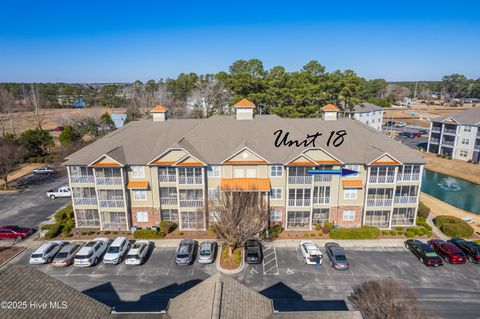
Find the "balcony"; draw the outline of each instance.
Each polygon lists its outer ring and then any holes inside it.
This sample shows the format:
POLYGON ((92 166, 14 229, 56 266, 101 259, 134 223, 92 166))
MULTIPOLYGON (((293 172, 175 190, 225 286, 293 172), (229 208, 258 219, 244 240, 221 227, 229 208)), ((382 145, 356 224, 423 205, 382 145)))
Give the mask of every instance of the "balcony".
POLYGON ((78 175, 74 176, 70 176, 70 180, 73 185, 73 183, 80 184, 85 184, 94 183, 94 176, 92 175, 78 175))
POLYGON ((330 204, 330 198, 328 197, 314 197, 314 201, 313 204, 330 204))
POLYGON ((439 144, 439 138, 431 138, 430 141, 430 143, 437 144, 439 144))
POLYGON ((384 184, 393 183, 394 181, 394 176, 392 175, 388 175, 390 176, 370 176, 369 181, 369 183, 376 184, 384 184))
POLYGON ((454 141, 443 140, 442 143, 442 145, 447 146, 452 146, 453 148, 454 144, 454 141))
POLYGON ((441 132, 441 127, 437 127, 433 126, 431 131, 434 132, 439 132, 437 133, 441 132))
POLYGON ((391 206, 392 204, 392 199, 367 199, 367 206, 374 207, 380 207, 391 206))
POLYGON ((97 205, 97 201, 96 198, 74 198, 74 205, 97 205))
POLYGON ((332 180, 332 175, 314 175, 314 182, 331 182, 332 180))
POLYGON ((397 181, 419 181, 420 179, 420 174, 398 174, 397 177, 397 181))
POLYGON ((120 177, 96 177, 96 184, 99 185, 122 185, 123 183, 123 179, 120 177))
POLYGON ((168 183, 175 183, 176 181, 176 175, 160 175, 159 177, 159 181, 161 182, 168 183))
POLYGON ((289 184, 311 184, 312 182, 312 176, 289 176, 288 181, 289 184))
POLYGON ((203 207, 203 200, 180 200, 179 203, 180 203, 180 207, 186 207, 199 208, 203 207))
POLYGON ((122 200, 99 200, 99 206, 102 208, 123 208, 124 206, 124 201, 122 200))
POLYGON ((288 205, 292 207, 309 207, 311 202, 310 199, 289 199, 288 201, 288 205))
POLYGON ((447 134, 454 135, 456 134, 456 129, 449 129, 445 128, 443 131, 443 134, 447 134))
POLYGON ((179 184, 202 184, 202 177, 200 176, 184 177, 180 176, 179 179, 179 184))
POLYGON ((417 196, 396 196, 394 202, 396 204, 416 204, 417 202, 417 196))
POLYGON ((176 205, 178 204, 177 199, 176 197, 164 197, 166 198, 161 198, 160 203, 161 201, 161 205, 176 205))

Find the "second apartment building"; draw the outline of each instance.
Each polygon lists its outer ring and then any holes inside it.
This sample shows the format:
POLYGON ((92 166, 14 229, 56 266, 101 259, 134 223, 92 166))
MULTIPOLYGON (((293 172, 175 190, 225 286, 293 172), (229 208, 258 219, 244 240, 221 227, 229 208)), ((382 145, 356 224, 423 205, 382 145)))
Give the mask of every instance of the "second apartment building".
POLYGON ((132 122, 73 154, 66 160, 77 227, 107 230, 126 230, 133 226, 139 227, 156 225, 164 220, 177 222, 181 230, 205 230, 216 219, 217 213, 208 209, 208 202, 217 198, 223 192, 241 191, 261 193, 269 208, 269 218, 264 224, 282 223, 286 230, 309 230, 319 223, 331 221, 342 227, 354 227, 369 225, 385 228, 414 225, 419 197, 424 160, 420 153, 393 140, 360 122, 338 117, 338 109, 331 105, 323 107, 324 118, 294 119, 268 115, 255 116, 253 103, 243 100, 235 104, 235 116, 215 116, 205 119, 168 119, 168 107, 158 106, 152 109, 153 119, 132 122), (340 171, 343 167, 359 172, 345 177, 338 174, 310 175, 309 171, 313 169, 340 171), (338 148, 333 146, 329 136, 341 131, 347 132, 338 148), (283 137, 289 133, 284 142, 298 140, 298 146, 278 145, 279 129, 283 137), (299 143, 314 133, 321 133, 314 143, 299 143))

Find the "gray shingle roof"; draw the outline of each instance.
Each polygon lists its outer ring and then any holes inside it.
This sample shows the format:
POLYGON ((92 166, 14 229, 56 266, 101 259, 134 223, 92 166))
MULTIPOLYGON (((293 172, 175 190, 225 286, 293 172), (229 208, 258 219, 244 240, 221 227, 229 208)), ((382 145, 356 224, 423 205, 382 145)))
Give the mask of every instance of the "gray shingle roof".
POLYGON ((436 122, 440 122, 449 118, 453 119, 460 124, 469 125, 480 125, 480 107, 477 107, 469 109, 463 111, 448 115, 446 115, 439 117, 433 118, 432 121, 436 122))
POLYGON ((315 147, 323 149, 344 162, 354 164, 368 163, 385 153, 389 154, 404 163, 425 163, 423 156, 418 152, 357 121, 341 118, 335 121, 327 121, 317 118, 281 118, 275 115, 260 115, 251 120, 237 120, 232 116, 215 116, 205 119, 170 119, 164 122, 155 122, 151 120, 143 120, 130 123, 87 146, 68 157, 64 165, 87 165, 107 153, 120 162, 124 161, 131 165, 140 165, 148 163, 170 148, 183 148, 199 159, 209 164, 219 164, 245 146, 272 163, 287 163, 308 147, 289 147, 283 146, 278 148, 274 146, 275 139, 274 132, 280 129, 290 133, 289 139, 304 140, 308 134, 323 133, 316 141, 315 147), (332 131, 346 130, 347 135, 343 144, 339 147, 327 146, 328 135, 332 131))
POLYGON ((353 111, 356 112, 366 112, 383 110, 383 108, 374 104, 367 102, 363 102, 365 103, 358 104, 353 106, 353 111))
POLYGON ((99 318, 104 318, 110 314, 110 307, 93 299, 88 296, 40 271, 29 266, 11 265, 0 271, 0 301, 19 301, 36 302, 41 303, 46 302, 49 306, 49 302, 66 302, 67 309, 55 309, 48 307, 44 310, 34 309, 31 308, 10 310, 0 309, 0 318, 5 319, 31 319, 38 318, 61 319, 67 318, 76 319, 82 319, 87 318, 92 319, 99 318))

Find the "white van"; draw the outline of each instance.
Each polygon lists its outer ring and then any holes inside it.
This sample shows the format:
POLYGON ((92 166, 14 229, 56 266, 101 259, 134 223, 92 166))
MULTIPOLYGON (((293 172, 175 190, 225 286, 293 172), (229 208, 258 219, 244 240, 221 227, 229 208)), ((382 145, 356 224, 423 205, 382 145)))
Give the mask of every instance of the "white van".
POLYGON ((130 245, 128 239, 125 237, 117 237, 111 244, 103 258, 103 263, 106 264, 113 264, 115 265, 121 262, 124 256, 128 250, 130 245))
POLYGON ((38 249, 34 251, 30 257, 29 262, 31 264, 41 264, 50 263, 53 259, 54 257, 66 243, 67 242, 59 241, 52 241, 41 245, 38 249))

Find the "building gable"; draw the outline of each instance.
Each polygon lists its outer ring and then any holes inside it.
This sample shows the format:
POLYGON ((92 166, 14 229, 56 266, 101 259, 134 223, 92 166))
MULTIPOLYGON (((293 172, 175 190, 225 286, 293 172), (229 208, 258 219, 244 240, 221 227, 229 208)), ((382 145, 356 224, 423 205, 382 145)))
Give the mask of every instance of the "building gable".
POLYGON ((316 162, 308 157, 308 156, 301 154, 295 158, 287 163, 286 164, 286 165, 293 166, 315 166, 316 164, 316 162))
POLYGON ((309 149, 304 152, 305 155, 309 158, 313 160, 318 164, 323 165, 339 165, 343 163, 343 162, 329 153, 322 149, 309 149))
POLYGON ((188 154, 185 150, 181 149, 170 149, 165 152, 149 163, 151 165, 172 165, 179 161, 183 158, 188 154))
POLYGON ((188 154, 174 164, 174 166, 205 166, 207 165, 193 156, 189 154, 188 154))
POLYGON ((392 156, 387 153, 386 153, 369 163, 371 165, 401 165, 401 163, 392 156))
POLYGON ((262 164, 268 164, 269 162, 265 159, 247 147, 246 147, 235 153, 224 161, 221 163, 226 164, 257 164, 255 165, 262 164))
POLYGON ((107 155, 103 155, 96 160, 88 165, 88 166, 95 167, 122 167, 123 165, 114 159, 107 155))

